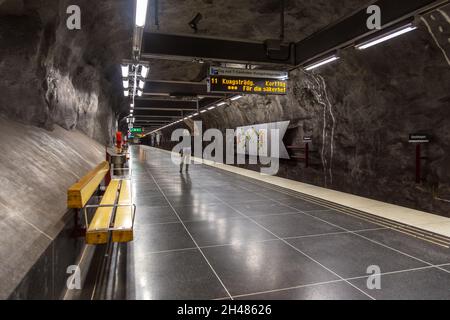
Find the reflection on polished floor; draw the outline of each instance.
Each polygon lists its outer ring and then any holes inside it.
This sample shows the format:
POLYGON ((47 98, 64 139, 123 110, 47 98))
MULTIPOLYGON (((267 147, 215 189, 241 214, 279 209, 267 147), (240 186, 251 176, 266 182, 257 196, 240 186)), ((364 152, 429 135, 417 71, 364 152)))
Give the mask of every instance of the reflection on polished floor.
POLYGON ((135 240, 128 245, 127 262, 127 299, 400 299, 450 299, 450 250, 373 223, 343 214, 285 193, 270 189, 260 183, 238 175, 203 165, 191 165, 189 173, 180 173, 167 152, 143 146, 132 149, 133 194, 137 209, 135 225, 135 240), (381 271, 381 289, 368 289, 369 266, 378 266, 381 271))

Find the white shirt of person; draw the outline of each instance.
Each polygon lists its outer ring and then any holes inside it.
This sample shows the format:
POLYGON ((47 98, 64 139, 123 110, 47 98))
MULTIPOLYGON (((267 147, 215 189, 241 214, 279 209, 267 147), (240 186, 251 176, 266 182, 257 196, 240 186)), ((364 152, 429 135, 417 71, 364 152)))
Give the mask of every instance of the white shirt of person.
POLYGON ((188 158, 191 156, 191 147, 183 147, 180 152, 180 154, 182 157, 187 159, 188 158))

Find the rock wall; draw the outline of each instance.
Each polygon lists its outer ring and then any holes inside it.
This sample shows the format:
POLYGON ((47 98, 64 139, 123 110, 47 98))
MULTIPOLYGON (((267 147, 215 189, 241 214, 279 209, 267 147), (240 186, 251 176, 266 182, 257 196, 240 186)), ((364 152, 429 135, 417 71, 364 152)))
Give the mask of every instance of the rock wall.
MULTIPOLYGON (((300 69, 290 72, 289 95, 282 97, 256 96, 246 96, 226 107, 221 107, 201 115, 205 128, 235 128, 239 126, 287 120, 291 121, 288 135, 289 144, 301 145, 303 136, 313 136, 311 167, 305 170, 303 163, 292 160, 282 162, 278 175, 300 181, 448 216, 450 216, 450 203, 444 199, 450 199, 450 132, 448 128, 450 93, 450 44, 449 40, 450 28, 450 6, 423 17, 419 30, 364 51, 349 49, 341 52, 341 60, 312 72, 306 72, 300 69), (408 134, 419 132, 429 133, 432 137, 431 143, 423 146, 422 177, 422 184, 415 184, 415 146, 408 142, 408 134)), ((167 129, 164 133, 163 145, 169 146, 170 133, 167 129)), ((258 166, 246 166, 251 169, 258 170, 258 166)), ((192 128, 190 121, 187 126, 192 128)))
MULTIPOLYGON (((0 238, 0 299, 6 299, 44 252, 54 253, 52 245, 67 222, 73 220, 73 212, 67 216, 66 192, 68 188, 104 159, 104 147, 77 130, 68 131, 58 126, 51 131, 15 122, 0 116, 0 136, 5 138, 0 139, 0 146, 3 151, 0 155, 0 222, 1 233, 0 238)), ((66 255, 77 254, 73 246, 77 243, 77 239, 71 239, 68 247, 61 247, 59 257, 49 256, 46 268, 39 273, 34 280, 41 285, 42 278, 51 279, 64 277, 68 266, 61 263, 66 255), (58 260, 60 264, 57 272, 53 267, 58 260)), ((51 291, 50 285, 41 288, 35 284, 36 289, 51 291)), ((41 298, 47 297, 41 294, 41 298)))
POLYGON ((121 105, 125 105, 121 85, 120 61, 129 56, 133 24, 132 9, 128 0, 73 0, 0 0, 0 124, 0 225, 2 232, 0 236, 0 299, 11 298, 21 299, 34 298, 46 299, 59 298, 67 277, 66 270, 69 265, 74 263, 85 241, 71 237, 74 212, 67 210, 66 199, 67 188, 104 159, 104 145, 111 143, 121 105), (81 30, 69 30, 65 23, 69 16, 66 12, 68 5, 78 5, 81 10, 81 30))
POLYGON ((0 80, 0 113, 11 119, 52 130, 55 124, 69 130, 78 129, 101 143, 109 143, 115 129, 117 115, 123 102, 121 91, 121 78, 119 65, 122 58, 126 57, 131 44, 129 40, 132 28, 132 21, 130 9, 125 0, 111 1, 26 0, 22 1, 5 0, 0 5, 0 72, 3 76, 0 80), (69 30, 65 24, 69 16, 66 12, 69 5, 78 5, 81 10, 81 30, 69 30))

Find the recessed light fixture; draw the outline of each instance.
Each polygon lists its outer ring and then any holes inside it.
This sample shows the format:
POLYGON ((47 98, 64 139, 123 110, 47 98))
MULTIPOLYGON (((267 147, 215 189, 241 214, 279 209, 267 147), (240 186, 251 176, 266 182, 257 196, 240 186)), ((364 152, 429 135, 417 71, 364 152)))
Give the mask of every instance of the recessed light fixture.
POLYGON ((143 80, 139 80, 139 84, 138 85, 140 89, 144 89, 145 83, 143 80))
POLYGON ((127 97, 129 96, 129 91, 127 90, 124 91, 124 96, 127 97))
POLYGON ((127 80, 123 80, 123 85, 124 89, 128 89, 129 87, 129 81, 127 80))
POLYGON ((323 65, 330 63, 334 61, 339 60, 339 58, 337 55, 333 55, 331 56, 326 58, 318 61, 310 65, 304 67, 305 70, 309 71, 317 68, 323 65))
POLYGON ((148 73, 149 71, 149 67, 144 65, 142 65, 141 70, 141 75, 144 79, 147 78, 148 73))
POLYGON ((376 37, 356 45, 355 47, 359 50, 363 50, 394 38, 399 36, 417 29, 418 28, 411 23, 408 24, 403 26, 392 30, 390 32, 384 33, 376 37))
POLYGON ((129 73, 129 66, 127 65, 121 65, 122 75, 123 79, 124 78, 128 77, 129 73))
POLYGON ((139 91, 138 89, 137 94, 140 98, 143 94, 144 93, 140 90, 139 91))
POLYGON ((136 7, 136 26, 139 27, 144 27, 146 23, 147 10, 148 0, 137 0, 136 7))

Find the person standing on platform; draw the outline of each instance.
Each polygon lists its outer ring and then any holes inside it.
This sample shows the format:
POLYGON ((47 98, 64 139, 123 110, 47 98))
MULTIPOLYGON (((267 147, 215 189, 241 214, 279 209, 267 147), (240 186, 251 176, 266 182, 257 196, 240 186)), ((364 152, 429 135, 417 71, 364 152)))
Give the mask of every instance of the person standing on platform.
POLYGON ((184 163, 186 167, 186 172, 188 172, 191 159, 191 147, 183 147, 180 151, 181 160, 180 165, 180 173, 182 173, 183 167, 184 163))

